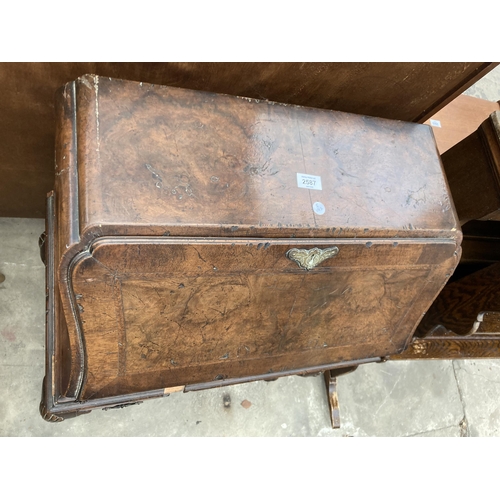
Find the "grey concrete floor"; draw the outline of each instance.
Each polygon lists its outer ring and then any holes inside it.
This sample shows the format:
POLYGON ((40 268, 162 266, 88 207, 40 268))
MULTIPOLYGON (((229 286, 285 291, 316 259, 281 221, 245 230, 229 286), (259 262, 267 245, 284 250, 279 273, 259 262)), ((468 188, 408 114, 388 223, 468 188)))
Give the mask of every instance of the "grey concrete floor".
MULTIPOLYGON (((353 436, 416 436, 423 437, 500 436, 500 360, 426 361, 397 361, 361 366, 354 372, 338 379, 338 388, 341 412, 341 429, 333 430, 330 425, 326 393, 322 377, 286 377, 273 382, 257 382, 219 389, 190 393, 176 393, 166 398, 147 401, 139 405, 119 410, 97 411, 59 423, 47 423, 39 415, 38 408, 44 371, 44 324, 45 316, 44 267, 39 258, 37 239, 44 229, 44 220, 2 218, 0 222, 0 272, 6 277, 0 288, 0 436, 319 436, 330 437, 353 436), (230 406, 223 404, 228 395, 230 406)), ((500 100, 500 68, 496 68, 465 93, 485 99, 500 100)))

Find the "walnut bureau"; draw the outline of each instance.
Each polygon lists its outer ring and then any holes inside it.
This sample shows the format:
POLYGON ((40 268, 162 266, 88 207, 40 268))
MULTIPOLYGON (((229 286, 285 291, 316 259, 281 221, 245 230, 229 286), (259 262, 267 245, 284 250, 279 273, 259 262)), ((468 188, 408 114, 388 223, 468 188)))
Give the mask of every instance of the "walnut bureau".
POLYGON ((43 247, 47 273, 46 373, 40 410, 46 420, 57 421, 96 409, 122 406, 180 391, 189 391, 289 375, 313 373, 377 361, 405 350, 421 318, 454 271, 460 256, 461 232, 430 126, 257 100, 85 75, 61 89, 57 96, 56 185, 48 197, 46 238, 43 247))

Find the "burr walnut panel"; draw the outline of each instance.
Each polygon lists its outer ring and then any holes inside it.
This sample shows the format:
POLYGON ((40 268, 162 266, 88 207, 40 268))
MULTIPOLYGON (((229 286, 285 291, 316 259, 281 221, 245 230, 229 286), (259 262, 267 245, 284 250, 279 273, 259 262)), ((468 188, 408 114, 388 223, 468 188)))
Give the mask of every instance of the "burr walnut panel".
MULTIPOLYGON (((444 263, 450 273, 456 259, 454 246, 447 243, 396 242, 334 241, 339 249, 334 259, 324 261, 310 271, 299 268, 285 256, 292 246, 311 246, 311 240, 279 241, 224 240, 194 241, 149 238, 132 242, 122 239, 97 241, 88 257, 76 264, 72 283, 78 306, 86 348, 87 376, 83 393, 85 399, 108 396, 110 391, 121 393, 141 391, 145 379, 153 388, 160 388, 240 376, 243 366, 246 373, 280 372, 312 364, 324 364, 329 360, 382 356, 403 349, 418 320, 410 314, 408 309, 425 310, 435 294, 433 281, 446 281, 444 263)), ((314 243, 320 247, 332 242, 320 240, 314 243)))

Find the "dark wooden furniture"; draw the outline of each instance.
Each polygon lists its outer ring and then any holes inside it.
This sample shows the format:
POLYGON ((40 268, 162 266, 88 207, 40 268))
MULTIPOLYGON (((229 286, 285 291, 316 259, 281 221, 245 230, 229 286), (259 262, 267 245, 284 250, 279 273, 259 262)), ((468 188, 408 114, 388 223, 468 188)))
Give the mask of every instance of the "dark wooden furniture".
POLYGON ((46 252, 48 309, 46 373, 41 413, 47 420, 58 420, 95 409, 126 405, 179 390, 189 391, 294 374, 316 373, 380 360, 405 350, 420 319, 454 271, 460 255, 461 234, 430 127, 423 125, 87 75, 65 86, 57 95, 56 186, 48 201, 46 252))
POLYGON ((462 256, 456 271, 423 318, 416 331, 413 341, 404 352, 390 357, 391 360, 404 359, 451 359, 474 358, 500 358, 500 221, 470 221, 463 226, 462 256))
POLYGON ((327 393, 332 428, 340 428, 341 425, 340 416, 339 400, 337 390, 337 377, 350 373, 357 369, 358 365, 352 365, 339 368, 325 370, 324 375, 325 385, 327 393))
POLYGON ((500 111, 496 111, 473 133, 442 155, 442 160, 461 225, 471 220, 491 220, 500 221, 500 111))
POLYGON ((430 309, 419 326, 416 337, 406 350, 398 355, 391 356, 391 359, 452 359, 475 358, 500 358, 500 261, 452 283, 447 284, 430 309))
POLYGON ((54 132, 55 128, 54 95, 57 88, 85 73, 96 73, 104 76, 248 97, 414 122, 423 122, 493 68, 497 63, 463 62, 442 63, 171 63, 0 63, 0 186, 0 217, 45 217, 45 196, 54 184, 54 132))

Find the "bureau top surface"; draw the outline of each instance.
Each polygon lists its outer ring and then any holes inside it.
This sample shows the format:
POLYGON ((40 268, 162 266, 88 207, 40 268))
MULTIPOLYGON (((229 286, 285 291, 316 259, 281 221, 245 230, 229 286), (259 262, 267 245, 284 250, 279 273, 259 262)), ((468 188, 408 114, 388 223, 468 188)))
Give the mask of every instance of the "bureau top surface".
POLYGON ((458 225, 432 132, 429 126, 237 97, 86 75, 77 80, 74 86, 66 86, 65 92, 72 92, 76 110, 73 122, 76 131, 79 213, 80 230, 90 227, 107 227, 110 234, 156 235, 327 237, 332 236, 445 237, 456 235, 458 225))

